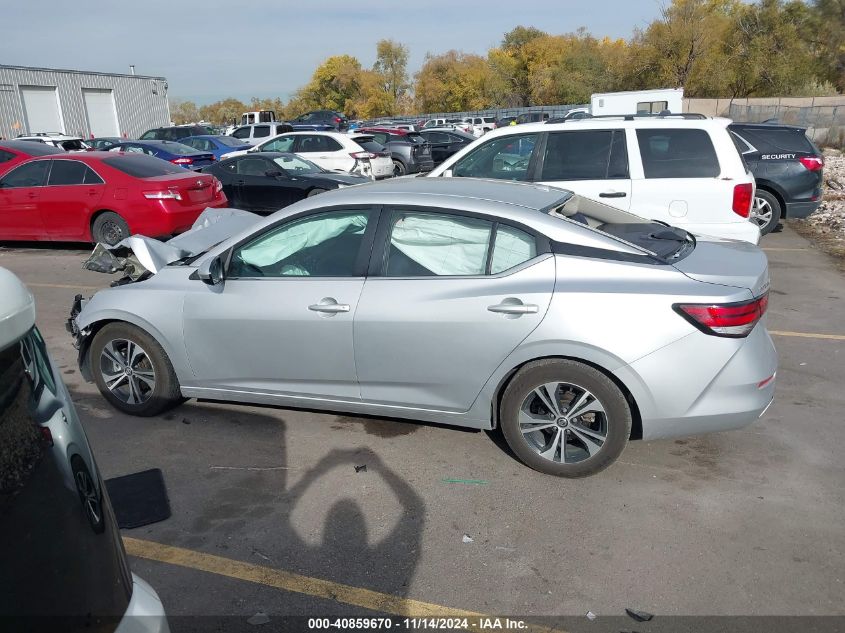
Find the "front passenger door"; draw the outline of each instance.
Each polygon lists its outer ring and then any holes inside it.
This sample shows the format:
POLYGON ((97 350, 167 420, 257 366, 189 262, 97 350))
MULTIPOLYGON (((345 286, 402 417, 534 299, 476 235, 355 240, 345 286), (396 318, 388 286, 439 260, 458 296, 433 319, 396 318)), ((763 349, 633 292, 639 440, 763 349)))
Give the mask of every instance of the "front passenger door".
POLYGON ((224 283, 209 287, 198 280, 196 288, 184 296, 185 344, 198 388, 208 389, 210 394, 228 391, 266 394, 280 403, 296 401, 302 406, 315 399, 360 400, 353 351, 353 322, 363 285, 372 226, 368 223, 376 214, 367 208, 340 208, 312 213, 266 229, 233 250, 224 283))

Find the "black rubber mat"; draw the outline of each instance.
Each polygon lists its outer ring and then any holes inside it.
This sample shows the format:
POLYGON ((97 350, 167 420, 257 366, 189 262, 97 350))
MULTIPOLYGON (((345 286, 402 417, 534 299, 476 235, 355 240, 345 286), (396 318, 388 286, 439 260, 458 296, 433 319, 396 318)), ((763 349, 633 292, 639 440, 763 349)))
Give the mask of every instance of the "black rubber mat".
POLYGON ((110 479, 105 482, 115 515, 120 528, 135 528, 165 520, 171 516, 170 506, 162 473, 160 469, 152 469, 145 471, 110 479))

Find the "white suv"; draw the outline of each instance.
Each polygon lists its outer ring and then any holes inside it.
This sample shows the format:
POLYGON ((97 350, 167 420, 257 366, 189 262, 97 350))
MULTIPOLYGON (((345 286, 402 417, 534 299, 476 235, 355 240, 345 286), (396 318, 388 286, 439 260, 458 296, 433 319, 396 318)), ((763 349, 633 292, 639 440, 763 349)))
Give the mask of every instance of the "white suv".
POLYGON ((759 228, 748 219, 755 188, 754 176, 747 169, 728 132, 729 119, 622 116, 503 127, 492 131, 472 143, 430 172, 429 177, 456 176, 529 181, 561 187, 643 217, 662 221, 700 235, 737 239, 757 244, 760 238, 759 228))
POLYGON ((59 133, 38 133, 30 135, 24 135, 18 136, 15 140, 31 141, 38 142, 71 152, 87 151, 91 148, 80 137, 70 136, 59 133))

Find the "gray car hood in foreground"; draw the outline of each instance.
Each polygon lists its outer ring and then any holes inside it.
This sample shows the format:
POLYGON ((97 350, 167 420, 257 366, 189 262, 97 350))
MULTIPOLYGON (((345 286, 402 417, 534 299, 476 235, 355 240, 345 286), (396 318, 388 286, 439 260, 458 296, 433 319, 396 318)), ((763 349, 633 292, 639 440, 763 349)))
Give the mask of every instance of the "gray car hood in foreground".
POLYGON ((203 211, 189 230, 165 242, 142 235, 131 236, 113 245, 98 243, 90 256, 83 264, 83 268, 97 272, 110 273, 125 271, 131 280, 136 280, 147 272, 154 274, 158 272, 165 266, 176 261, 200 254, 242 230, 262 220, 261 216, 242 210, 229 208, 215 209, 210 208, 203 211))

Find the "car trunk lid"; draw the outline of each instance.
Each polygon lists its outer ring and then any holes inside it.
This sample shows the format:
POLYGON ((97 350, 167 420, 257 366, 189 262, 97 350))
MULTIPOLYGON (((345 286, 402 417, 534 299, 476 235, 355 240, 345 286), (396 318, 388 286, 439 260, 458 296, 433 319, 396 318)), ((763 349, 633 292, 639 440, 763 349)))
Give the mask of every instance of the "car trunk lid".
POLYGON ((146 184, 151 186, 145 186, 145 189, 158 188, 165 190, 177 192, 180 196, 180 205, 191 206, 211 201, 214 196, 214 177, 209 174, 187 172, 184 176, 171 174, 144 179, 146 184))
POLYGON ((674 263, 674 267, 690 278, 703 282, 747 289, 756 297, 767 291, 770 283, 767 258, 763 251, 749 243, 731 240, 716 240, 710 238, 698 240, 695 248, 682 260, 674 263))

